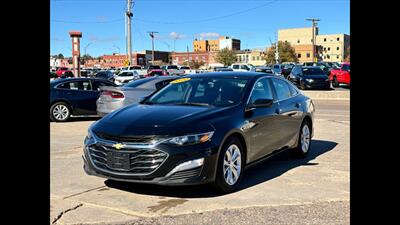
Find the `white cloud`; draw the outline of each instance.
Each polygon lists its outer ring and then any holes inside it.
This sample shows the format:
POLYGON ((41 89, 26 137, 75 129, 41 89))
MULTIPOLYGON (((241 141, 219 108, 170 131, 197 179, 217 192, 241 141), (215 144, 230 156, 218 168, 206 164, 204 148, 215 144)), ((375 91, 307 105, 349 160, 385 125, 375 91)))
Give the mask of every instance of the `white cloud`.
POLYGON ((186 37, 184 34, 180 34, 176 32, 171 32, 169 35, 170 38, 173 39, 182 39, 186 37))
POLYGON ((198 35, 199 36, 202 38, 218 37, 221 35, 219 33, 209 32, 203 32, 198 35))

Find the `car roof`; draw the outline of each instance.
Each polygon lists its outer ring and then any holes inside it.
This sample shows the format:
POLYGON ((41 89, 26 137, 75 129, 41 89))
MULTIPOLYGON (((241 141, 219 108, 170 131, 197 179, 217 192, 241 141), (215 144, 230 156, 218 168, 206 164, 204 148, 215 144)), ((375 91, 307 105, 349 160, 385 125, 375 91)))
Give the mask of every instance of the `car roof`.
POLYGON ((261 77, 264 76, 268 76, 275 77, 273 74, 269 75, 264 73, 254 72, 241 72, 225 71, 223 72, 213 72, 198 74, 194 74, 185 76, 185 77, 196 78, 200 78, 205 76, 219 78, 230 78, 235 77, 244 78, 248 79, 261 77))
POLYGON ((103 79, 97 78, 92 78, 82 77, 78 77, 76 78, 62 78, 51 81, 52 84, 56 84, 61 83, 67 81, 85 81, 89 80, 94 81, 99 81, 113 83, 111 82, 103 79))

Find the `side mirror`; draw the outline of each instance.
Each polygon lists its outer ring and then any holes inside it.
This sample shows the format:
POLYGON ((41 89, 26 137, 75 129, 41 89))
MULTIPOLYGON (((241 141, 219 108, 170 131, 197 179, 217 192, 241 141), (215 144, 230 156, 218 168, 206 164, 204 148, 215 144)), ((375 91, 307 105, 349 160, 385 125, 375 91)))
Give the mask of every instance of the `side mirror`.
POLYGON ((247 107, 246 110, 247 111, 251 110, 255 108, 266 108, 272 106, 273 102, 273 99, 257 99, 247 107))

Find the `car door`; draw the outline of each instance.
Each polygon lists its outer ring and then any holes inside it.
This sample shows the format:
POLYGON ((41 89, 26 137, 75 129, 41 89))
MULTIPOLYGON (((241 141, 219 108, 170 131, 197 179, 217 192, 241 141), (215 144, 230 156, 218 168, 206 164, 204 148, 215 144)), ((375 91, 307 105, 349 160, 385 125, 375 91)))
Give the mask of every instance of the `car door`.
POLYGON ((298 95, 298 91, 289 83, 285 80, 276 78, 272 78, 272 81, 275 95, 277 99, 277 112, 279 115, 275 121, 280 129, 275 129, 279 131, 279 139, 278 148, 289 147, 292 143, 294 138, 297 138, 297 133, 299 128, 302 121, 302 117, 303 113, 300 98, 298 95))
POLYGON ((99 96, 99 92, 97 90, 93 90, 91 81, 89 80, 78 81, 78 89, 77 104, 77 110, 79 110, 79 114, 82 115, 96 115, 96 101, 99 96))
MULTIPOLYGON (((277 112, 278 106, 275 102, 271 107, 263 108, 256 108, 249 110, 245 112, 246 122, 244 126, 243 130, 249 138, 249 145, 248 160, 253 161, 258 159, 266 155, 271 153, 279 147, 280 132, 276 122, 278 116, 277 112)), ((260 78, 254 85, 250 97, 249 97, 247 105, 249 105, 254 102, 258 99, 275 99, 270 78, 260 78)))

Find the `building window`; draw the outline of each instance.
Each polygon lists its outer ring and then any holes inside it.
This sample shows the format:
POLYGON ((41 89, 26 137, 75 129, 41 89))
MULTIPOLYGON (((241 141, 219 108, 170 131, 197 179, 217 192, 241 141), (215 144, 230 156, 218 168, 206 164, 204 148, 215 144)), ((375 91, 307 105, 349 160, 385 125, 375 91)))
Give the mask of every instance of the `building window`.
POLYGON ((300 43, 300 40, 297 40, 297 43, 300 43))
POLYGON ((326 42, 326 38, 324 38, 324 42, 326 42))
POLYGON ((301 58, 301 54, 300 53, 296 56, 299 58, 301 58))
POLYGON ((335 48, 338 50, 339 50, 339 47, 335 48))
POLYGON ((341 38, 337 37, 337 41, 341 40, 339 39, 341 38))
POLYGON ((257 60, 260 60, 260 56, 257 56, 257 60))
POLYGON ((310 53, 307 53, 306 56, 308 58, 310 58, 310 53))
POLYGON ((330 47, 328 47, 328 51, 330 51, 330 47))
POLYGON ((339 59, 339 55, 338 54, 336 58, 339 59))
POLYGON ((327 58, 330 59, 330 55, 327 55, 327 58))
POLYGON ((326 59, 326 56, 324 54, 323 58, 326 59))
POLYGON ((324 47, 323 50, 326 51, 326 47, 324 47))
POLYGON ((255 56, 254 57, 253 55, 252 60, 255 61, 255 56))

